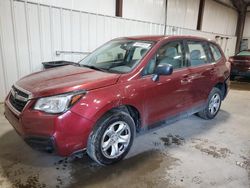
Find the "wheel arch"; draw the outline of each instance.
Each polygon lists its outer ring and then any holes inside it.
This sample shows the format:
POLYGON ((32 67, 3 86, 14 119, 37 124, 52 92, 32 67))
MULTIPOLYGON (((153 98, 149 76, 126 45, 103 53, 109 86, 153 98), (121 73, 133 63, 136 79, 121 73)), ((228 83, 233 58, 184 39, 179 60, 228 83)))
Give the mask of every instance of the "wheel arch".
POLYGON ((121 104, 114 106, 114 105, 106 107, 98 112, 98 114, 96 118, 97 122, 102 119, 106 117, 109 114, 116 111, 122 111, 127 113, 131 116, 134 121, 136 127, 136 132, 140 132, 139 131, 141 127, 141 113, 139 109, 133 105, 129 104, 121 104))
POLYGON ((215 87, 221 90, 222 94, 222 99, 223 101, 226 96, 228 88, 226 83, 224 82, 220 82, 218 83, 213 87, 215 87))

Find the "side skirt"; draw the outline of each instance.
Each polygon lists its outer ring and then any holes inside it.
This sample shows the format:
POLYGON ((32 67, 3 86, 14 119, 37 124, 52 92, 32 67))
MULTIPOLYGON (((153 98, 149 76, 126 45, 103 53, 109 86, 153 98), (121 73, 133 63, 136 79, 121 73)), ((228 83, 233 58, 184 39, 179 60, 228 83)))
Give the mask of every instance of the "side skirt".
POLYGON ((166 119, 155 123, 147 126, 142 127, 137 135, 138 136, 151 132, 155 131, 159 129, 169 125, 179 120, 187 118, 196 113, 202 110, 206 107, 206 103, 203 104, 196 107, 194 107, 186 111, 182 112, 179 113, 173 116, 169 117, 166 119))

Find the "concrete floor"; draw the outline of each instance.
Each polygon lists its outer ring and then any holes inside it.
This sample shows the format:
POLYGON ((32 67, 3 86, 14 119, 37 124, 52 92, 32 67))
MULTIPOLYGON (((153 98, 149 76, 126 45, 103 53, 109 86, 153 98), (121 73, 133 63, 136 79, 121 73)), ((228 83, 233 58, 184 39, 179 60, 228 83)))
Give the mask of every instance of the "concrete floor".
POLYGON ((73 161, 33 150, 22 141, 9 124, 3 115, 3 105, 0 105, 0 187, 19 187, 23 188, 34 187, 95 187, 99 188, 104 187, 165 187, 238 187, 250 187, 250 84, 234 82, 231 90, 227 98, 222 104, 222 108, 217 117, 213 120, 209 121, 203 120, 195 116, 184 119, 172 124, 138 137, 135 142, 127 158, 120 163, 110 166, 105 167, 99 166, 90 160, 86 155, 81 159, 77 159, 73 161))

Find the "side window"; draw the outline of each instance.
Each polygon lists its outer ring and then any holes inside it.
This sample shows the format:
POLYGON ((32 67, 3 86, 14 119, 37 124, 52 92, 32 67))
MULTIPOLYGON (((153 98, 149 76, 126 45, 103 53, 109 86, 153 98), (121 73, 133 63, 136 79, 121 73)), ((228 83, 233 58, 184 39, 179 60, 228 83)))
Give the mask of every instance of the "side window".
POLYGON ((156 58, 157 60, 156 56, 155 54, 151 60, 150 59, 147 65, 146 66, 143 71, 143 75, 148 75, 153 74, 156 66, 156 61, 157 63, 156 58))
POLYGON ((190 40, 187 44, 189 49, 190 57, 190 65, 193 66, 197 66, 202 65, 208 63, 208 58, 207 58, 205 49, 202 43, 203 42, 190 42, 190 40))
POLYGON ((185 57, 183 51, 183 46, 181 42, 170 42, 163 46, 159 48, 159 49, 152 59, 149 61, 144 70, 143 75, 146 75, 153 74, 156 66, 160 64, 170 64, 172 65, 174 70, 183 67, 185 63, 185 57))
POLYGON ((213 55, 215 61, 217 61, 222 57, 221 53, 219 49, 216 45, 212 44, 209 44, 209 46, 213 55))
POLYGON ((185 58, 183 53, 182 46, 181 42, 171 42, 169 43, 168 43, 159 49, 157 55, 157 63, 160 64, 170 64, 174 67, 172 68, 175 69, 181 68, 184 66, 184 62, 185 58))

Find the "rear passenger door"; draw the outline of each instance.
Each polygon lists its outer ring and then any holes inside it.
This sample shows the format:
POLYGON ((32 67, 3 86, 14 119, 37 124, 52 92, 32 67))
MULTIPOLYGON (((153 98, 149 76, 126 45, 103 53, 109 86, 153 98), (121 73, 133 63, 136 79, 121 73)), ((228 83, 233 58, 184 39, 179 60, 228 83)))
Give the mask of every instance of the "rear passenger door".
POLYGON ((190 102, 191 105, 197 107, 201 105, 205 102, 206 102, 208 96, 213 86, 213 79, 217 78, 213 76, 215 71, 214 63, 211 63, 212 59, 210 51, 208 46, 206 42, 201 41, 197 41, 189 40, 187 41, 186 42, 186 50, 188 53, 188 65, 190 72, 189 76, 188 78, 191 83, 192 100, 190 102))

